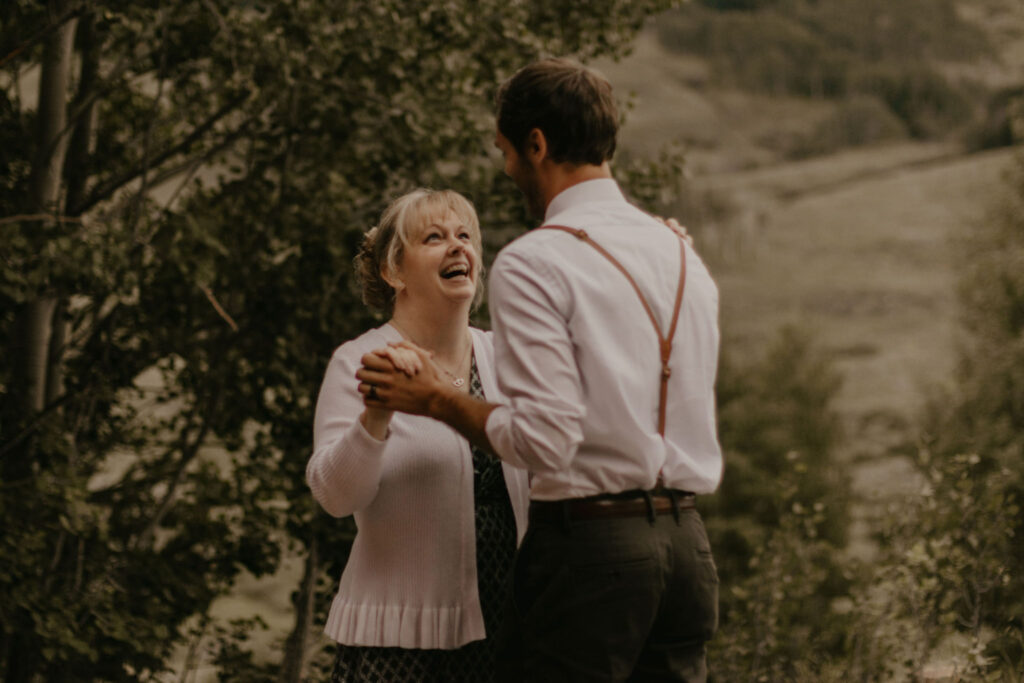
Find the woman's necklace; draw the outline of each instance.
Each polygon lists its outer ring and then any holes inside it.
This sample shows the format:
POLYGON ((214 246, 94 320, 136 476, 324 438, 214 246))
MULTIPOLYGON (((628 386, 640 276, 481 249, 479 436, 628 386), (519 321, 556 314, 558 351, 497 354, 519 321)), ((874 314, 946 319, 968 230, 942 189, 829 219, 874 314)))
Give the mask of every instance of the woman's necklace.
MULTIPOLYGON (((453 386, 459 388, 465 385, 465 379, 451 372, 439 362, 435 360, 435 364, 449 377, 453 386)), ((389 322, 404 338, 423 348, 427 348, 420 344, 409 334, 393 320, 389 322)), ((457 367, 463 367, 472 349, 471 339, 467 345, 466 351, 457 367)))

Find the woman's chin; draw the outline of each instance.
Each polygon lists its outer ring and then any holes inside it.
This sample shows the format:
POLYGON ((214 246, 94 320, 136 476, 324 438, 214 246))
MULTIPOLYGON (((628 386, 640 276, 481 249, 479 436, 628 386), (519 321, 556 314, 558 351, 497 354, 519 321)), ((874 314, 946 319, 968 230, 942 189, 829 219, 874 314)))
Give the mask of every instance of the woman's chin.
POLYGON ((468 286, 448 293, 449 299, 459 303, 471 304, 476 294, 476 288, 468 286))
POLYGON ((443 284, 443 289, 448 296, 462 296, 467 295, 471 298, 475 295, 476 289, 476 283, 468 277, 461 276, 450 280, 445 280, 443 284))

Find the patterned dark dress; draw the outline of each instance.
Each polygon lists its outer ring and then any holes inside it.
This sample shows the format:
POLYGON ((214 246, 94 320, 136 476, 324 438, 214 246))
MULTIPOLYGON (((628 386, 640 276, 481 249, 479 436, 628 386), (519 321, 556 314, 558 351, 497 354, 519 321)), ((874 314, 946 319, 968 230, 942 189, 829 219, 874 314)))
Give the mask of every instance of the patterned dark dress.
MULTIPOLYGON (((496 666, 493 635, 501 622, 516 548, 516 528, 514 516, 500 461, 474 447, 472 453, 474 472, 474 490, 478 586, 487 639, 469 643, 455 650, 433 650, 339 645, 331 681, 335 683, 486 683, 494 679, 496 666)), ((484 396, 474 356, 471 363, 470 394, 483 400, 484 396)))

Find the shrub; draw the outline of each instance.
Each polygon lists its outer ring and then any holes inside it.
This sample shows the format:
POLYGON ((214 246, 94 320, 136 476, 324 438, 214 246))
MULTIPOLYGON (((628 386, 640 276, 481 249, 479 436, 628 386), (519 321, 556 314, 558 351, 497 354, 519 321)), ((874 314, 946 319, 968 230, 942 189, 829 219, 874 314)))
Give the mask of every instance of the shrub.
POLYGON ((713 643, 711 656, 717 680, 783 680, 801 658, 828 655, 840 648, 843 630, 829 606, 836 596, 846 594, 846 582, 838 551, 846 542, 848 482, 840 464, 833 457, 841 436, 837 417, 830 405, 841 383, 830 357, 815 346, 804 332, 785 327, 761 358, 739 365, 729 355, 723 358, 718 381, 719 428, 726 459, 726 472, 720 492, 701 501, 721 578, 721 632, 713 643))
POLYGON ((1013 648, 1021 636, 1020 621, 1007 620, 1001 606, 1013 593, 1014 553, 1014 529, 1019 519, 1019 474, 1005 468, 991 468, 976 454, 941 456, 922 450, 917 462, 925 483, 919 495, 891 508, 880 557, 871 583, 859 592, 854 611, 859 625, 854 629, 851 668, 866 679, 895 674, 900 677, 919 674, 926 664, 942 658, 965 680, 1003 680, 992 676, 1024 672, 1019 650, 1013 648))
POLYGON ((975 151, 1014 145, 1024 139, 1024 133, 1016 123, 1024 109, 1024 87, 1018 87, 1001 90, 989 98, 980 120, 967 134, 967 144, 970 149, 975 151))
POLYGON ((818 534, 818 530, 830 513, 826 495, 808 506, 800 502, 802 489, 807 488, 807 480, 816 477, 796 451, 787 456, 787 468, 774 480, 777 527, 763 531, 753 547, 744 576, 729 576, 727 571, 722 572, 722 628, 710 647, 709 658, 713 681, 758 681, 811 680, 794 677, 811 663, 831 657, 841 646, 846 617, 832 608, 833 598, 845 591, 836 589, 838 573, 836 548, 818 534))
POLYGON ((787 152, 790 158, 803 158, 831 153, 844 148, 875 144, 883 141, 907 137, 907 126, 885 104, 874 96, 852 96, 840 104, 834 113, 820 123, 809 133, 795 141, 787 152))
POLYGON ((895 115, 904 121, 910 134, 918 138, 937 137, 968 121, 972 114, 972 105, 966 93, 952 86, 947 79, 924 64, 912 65, 875 65, 860 70, 853 79, 853 89, 858 92, 876 96, 886 103, 895 115))

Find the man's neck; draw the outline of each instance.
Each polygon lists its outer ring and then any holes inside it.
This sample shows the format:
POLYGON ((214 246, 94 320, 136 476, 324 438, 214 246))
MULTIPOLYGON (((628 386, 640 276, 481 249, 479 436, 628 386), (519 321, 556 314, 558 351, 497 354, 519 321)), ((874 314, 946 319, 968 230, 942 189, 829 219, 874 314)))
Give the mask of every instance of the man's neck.
POLYGON ((583 182, 598 179, 613 179, 609 164, 607 161, 600 165, 594 165, 588 164, 580 165, 546 162, 541 174, 541 189, 544 202, 545 211, 553 199, 568 188, 583 182))

